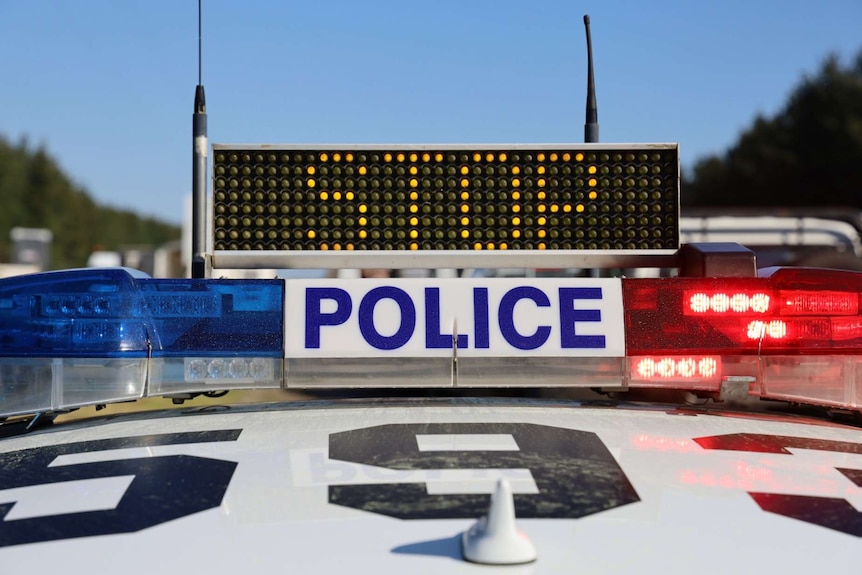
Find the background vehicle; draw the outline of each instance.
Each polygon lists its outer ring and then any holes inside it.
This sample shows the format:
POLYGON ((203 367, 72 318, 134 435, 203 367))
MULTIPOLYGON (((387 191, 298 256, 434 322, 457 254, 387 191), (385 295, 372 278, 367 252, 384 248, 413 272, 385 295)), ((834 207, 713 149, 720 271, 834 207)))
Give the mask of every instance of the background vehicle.
POLYGON ((862 220, 857 210, 829 208, 779 209, 762 210, 686 208, 680 222, 682 243, 733 241, 744 245, 756 253, 759 266, 791 265, 858 270, 862 269, 862 220))

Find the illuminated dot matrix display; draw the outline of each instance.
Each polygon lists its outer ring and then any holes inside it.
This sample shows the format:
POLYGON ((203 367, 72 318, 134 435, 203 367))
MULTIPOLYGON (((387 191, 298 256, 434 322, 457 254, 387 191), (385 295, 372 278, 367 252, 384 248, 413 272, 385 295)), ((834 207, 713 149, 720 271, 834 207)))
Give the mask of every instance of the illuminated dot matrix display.
POLYGON ((678 151, 674 145, 624 149, 575 148, 547 149, 366 149, 347 147, 340 149, 291 149, 214 147, 214 249, 219 250, 287 250, 291 251, 368 250, 637 250, 676 249, 678 245, 678 151))

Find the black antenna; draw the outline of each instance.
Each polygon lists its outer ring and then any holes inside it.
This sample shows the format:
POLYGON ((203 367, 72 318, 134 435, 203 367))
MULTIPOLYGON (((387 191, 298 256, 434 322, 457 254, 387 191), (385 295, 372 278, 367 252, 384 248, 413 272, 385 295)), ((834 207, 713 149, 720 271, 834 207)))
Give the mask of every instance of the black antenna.
POLYGON ((202 0, 198 0, 198 85, 202 85, 202 0))
POLYGON ((206 229, 207 155, 208 151, 207 128, 207 118, 204 88, 202 84, 202 35, 201 31, 202 13, 202 0, 198 0, 198 82, 195 93, 193 120, 192 214, 192 246, 191 278, 205 278, 207 274, 206 257, 206 229))
POLYGON ((588 58, 588 79, 586 109, 585 131, 584 139, 585 143, 595 143, 599 142, 599 127, 597 113, 597 107, 594 76, 590 26, 590 19, 588 15, 584 15, 584 23, 586 31, 586 35, 588 58))

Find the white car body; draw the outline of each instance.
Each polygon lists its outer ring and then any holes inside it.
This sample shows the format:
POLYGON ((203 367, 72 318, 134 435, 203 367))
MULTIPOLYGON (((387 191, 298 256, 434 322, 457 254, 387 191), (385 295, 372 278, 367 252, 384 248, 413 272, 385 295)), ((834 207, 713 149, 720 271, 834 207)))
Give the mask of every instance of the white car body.
POLYGON ((57 425, 0 441, 0 508, 6 516, 0 526, 0 563, 9 574, 36 566, 73 574, 117 568, 129 574, 206 572, 211 574, 260 573, 604 573, 853 572, 862 528, 862 432, 857 428, 800 417, 658 405, 590 404, 571 400, 477 399, 322 401, 249 406, 212 407, 105 417, 57 425), (539 558, 531 564, 491 568, 463 560, 460 535, 476 521, 499 477, 508 477, 515 493, 518 529, 532 540, 539 558))

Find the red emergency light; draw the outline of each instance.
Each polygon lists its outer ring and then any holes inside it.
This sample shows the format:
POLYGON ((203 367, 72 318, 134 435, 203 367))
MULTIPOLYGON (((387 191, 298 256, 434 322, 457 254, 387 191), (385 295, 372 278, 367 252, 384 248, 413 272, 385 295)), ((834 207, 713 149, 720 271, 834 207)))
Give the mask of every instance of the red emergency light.
POLYGON ((862 405, 862 385, 856 385, 857 375, 862 373, 862 317, 858 300, 862 289, 862 274, 847 271, 797 268, 764 269, 757 278, 693 278, 623 279, 623 292, 629 384, 633 386, 670 387, 719 392, 722 381, 733 380, 750 383, 750 394, 766 398, 857 409, 862 405), (693 369, 697 358, 713 358, 715 370, 693 369))

